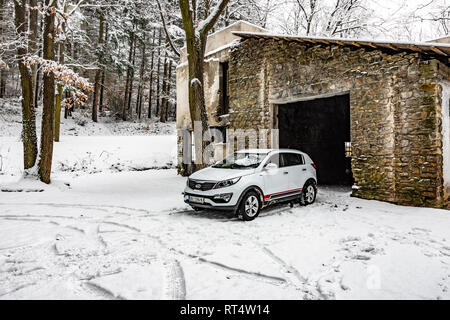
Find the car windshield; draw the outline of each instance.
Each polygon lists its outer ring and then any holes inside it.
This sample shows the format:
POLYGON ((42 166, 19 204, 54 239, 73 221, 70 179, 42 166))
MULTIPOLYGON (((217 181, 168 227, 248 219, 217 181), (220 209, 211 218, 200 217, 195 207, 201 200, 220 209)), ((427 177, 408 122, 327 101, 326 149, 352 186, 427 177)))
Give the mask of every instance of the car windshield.
POLYGON ((238 152, 240 153, 235 153, 216 163, 213 167, 214 168, 238 169, 246 169, 257 168, 267 155, 266 153, 250 153, 238 152))

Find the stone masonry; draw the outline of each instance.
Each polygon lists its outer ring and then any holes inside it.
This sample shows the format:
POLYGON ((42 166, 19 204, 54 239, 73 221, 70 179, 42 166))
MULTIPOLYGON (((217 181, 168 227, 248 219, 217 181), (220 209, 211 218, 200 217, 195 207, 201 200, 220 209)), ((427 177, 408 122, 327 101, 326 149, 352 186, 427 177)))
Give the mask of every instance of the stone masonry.
POLYGON ((449 197, 443 181, 442 98, 441 80, 449 79, 449 68, 444 64, 435 59, 427 60, 418 53, 390 52, 332 45, 315 45, 296 42, 270 39, 247 39, 231 50, 229 65, 229 81, 230 103, 229 129, 265 129, 278 127, 274 118, 274 105, 304 97, 350 93, 351 135, 353 150, 352 167, 355 183, 352 194, 357 197, 380 200, 406 205, 444 207, 449 204, 449 197))

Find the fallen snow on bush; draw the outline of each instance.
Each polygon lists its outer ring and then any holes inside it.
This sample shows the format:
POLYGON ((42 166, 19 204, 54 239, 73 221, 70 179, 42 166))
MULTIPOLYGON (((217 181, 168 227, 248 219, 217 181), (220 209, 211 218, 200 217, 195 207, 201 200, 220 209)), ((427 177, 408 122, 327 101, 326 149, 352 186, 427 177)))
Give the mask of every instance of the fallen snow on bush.
MULTIPOLYGON (((78 137, 62 136, 60 142, 54 144, 54 155, 52 167, 52 173, 71 173, 77 175, 105 172, 138 171, 153 169, 165 169, 174 168, 176 164, 176 136, 170 135, 162 135, 160 136, 82 136, 78 137)), ((13 179, 23 173, 22 144, 18 137, 0 137, 0 182, 13 179)))

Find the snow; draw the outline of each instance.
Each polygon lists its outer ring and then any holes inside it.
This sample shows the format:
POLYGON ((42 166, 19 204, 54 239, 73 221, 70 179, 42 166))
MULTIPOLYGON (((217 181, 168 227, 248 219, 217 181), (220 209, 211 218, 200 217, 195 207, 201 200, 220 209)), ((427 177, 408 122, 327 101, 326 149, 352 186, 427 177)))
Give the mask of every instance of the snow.
POLYGON ((103 173, 71 177, 69 189, 48 188, 42 193, 1 193, 0 209, 0 299, 36 299, 40 298, 101 299, 314 299, 449 299, 450 253, 449 236, 450 216, 447 211, 423 208, 415 209, 384 203, 351 198, 347 189, 321 188, 316 204, 306 207, 277 206, 264 210, 254 222, 246 223, 213 211, 193 212, 183 203, 181 193, 186 181, 172 169, 137 172, 103 173))
POLYGON ((193 78, 190 83, 192 87, 193 86, 195 85, 193 84, 199 84, 197 85, 201 86, 201 83, 199 79, 197 78, 193 78))
MULTIPOLYGON (((176 163, 176 136, 172 135, 165 136, 61 136, 60 142, 54 144, 54 155, 52 167, 52 172, 73 175, 79 175, 106 172, 137 171, 155 169, 174 168, 176 163)), ((23 171, 23 164, 20 160, 23 148, 21 141, 15 137, 0 137, 0 184, 4 178, 19 176, 23 171)))
POLYGON ((175 163, 176 135, 118 136, 61 136, 61 142, 55 144, 55 157, 51 186, 21 176, 21 144, 17 136, 0 136, 0 147, 3 165, 0 177, 0 190, 24 192, 0 192, 0 299, 332 299, 450 299, 450 214, 446 210, 407 207, 350 197, 350 188, 320 187, 316 203, 307 207, 279 205, 264 209, 256 220, 248 223, 210 210, 195 212, 186 205, 181 194, 187 181, 166 163, 175 163), (152 166, 159 168, 139 171, 134 168, 147 169, 152 166), (72 170, 62 170, 61 162, 72 170))
POLYGON ((441 83, 442 89, 442 111, 441 109, 442 115, 442 130, 443 152, 443 178, 445 186, 450 186, 450 156, 449 158, 450 152, 450 81, 444 81, 441 83))
MULTIPOLYGON (((121 120, 114 121, 111 117, 107 117, 100 114, 98 123, 93 123, 89 118, 85 117, 84 110, 75 111, 71 114, 74 116, 64 120, 64 110, 62 110, 61 119, 61 135, 78 136, 92 136, 143 135, 174 135, 176 130, 174 122, 161 123, 153 119, 147 119, 144 114, 142 120, 124 122, 121 120)), ((0 99, 0 136, 10 136, 19 137, 22 129, 21 118, 21 108, 19 100, 0 99)), ((39 133, 41 124, 42 108, 38 108, 36 125, 39 133)))
POLYGON ((300 38, 304 40, 316 40, 335 41, 350 42, 348 43, 358 42, 356 43, 363 42, 371 43, 375 45, 380 44, 386 44, 386 43, 395 45, 424 47, 425 48, 431 47, 450 48, 450 43, 424 42, 405 41, 383 40, 376 40, 368 38, 359 38, 361 39, 351 38, 328 37, 314 36, 292 35, 281 33, 271 33, 255 32, 235 31, 231 32, 237 36, 246 35, 263 36, 271 38, 300 38))
POLYGON ((227 44, 216 49, 206 53, 205 56, 206 57, 208 57, 222 51, 226 49, 231 49, 236 47, 240 44, 240 40, 238 39, 236 39, 231 42, 227 44))

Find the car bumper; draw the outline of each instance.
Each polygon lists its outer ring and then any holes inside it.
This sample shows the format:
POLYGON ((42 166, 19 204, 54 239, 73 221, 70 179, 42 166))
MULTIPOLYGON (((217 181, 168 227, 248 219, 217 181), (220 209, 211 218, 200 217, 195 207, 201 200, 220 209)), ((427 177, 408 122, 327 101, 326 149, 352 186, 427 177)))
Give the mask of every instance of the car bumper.
POLYGON ((230 188, 226 188, 218 190, 212 190, 204 191, 194 190, 187 187, 183 193, 184 202, 194 207, 201 208, 208 208, 218 210, 223 210, 232 211, 237 209, 239 197, 239 194, 235 192, 237 190, 231 190, 230 188), (224 195, 226 194, 231 194, 230 200, 226 202, 222 200, 214 198, 220 195, 224 195), (195 202, 189 200, 191 196, 203 198, 203 203, 195 202))

